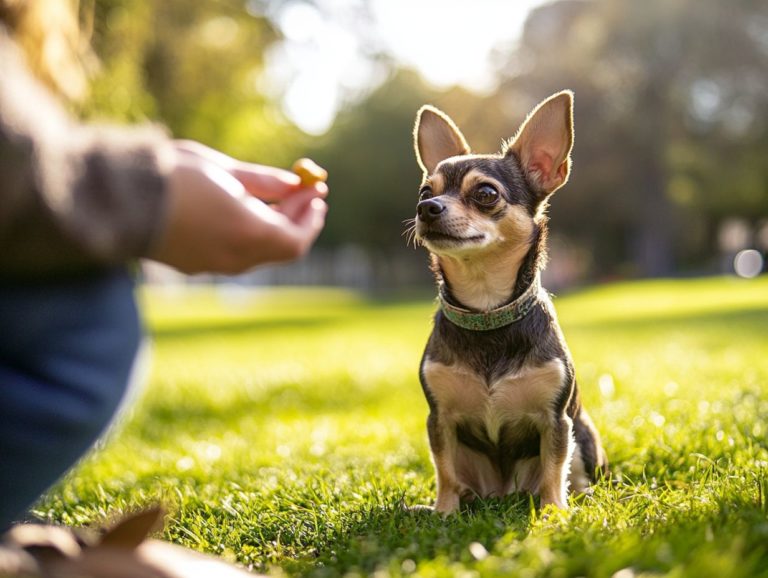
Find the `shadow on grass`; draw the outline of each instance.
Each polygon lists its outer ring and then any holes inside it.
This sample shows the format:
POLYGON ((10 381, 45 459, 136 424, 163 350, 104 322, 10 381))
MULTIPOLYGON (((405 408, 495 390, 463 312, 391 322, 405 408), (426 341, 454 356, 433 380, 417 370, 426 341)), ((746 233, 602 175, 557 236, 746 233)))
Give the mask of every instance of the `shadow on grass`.
POLYGON ((478 543, 490 551, 498 540, 512 533, 521 537, 527 535, 531 522, 529 497, 522 495, 516 495, 501 499, 479 500, 464 506, 459 513, 444 518, 430 510, 410 510, 402 503, 376 507, 362 507, 347 514, 343 523, 328 536, 325 544, 318 544, 316 558, 309 560, 299 560, 281 565, 292 574, 309 575, 325 575, 325 568, 333 568, 332 574, 344 575, 349 572, 361 572, 369 575, 379 569, 407 569, 412 565, 442 557, 451 560, 471 561, 470 545, 478 543))
MULTIPOLYGON (((479 552, 506 552, 512 556, 524 551, 509 545, 524 541, 531 531, 530 499, 525 495, 515 495, 504 499, 478 501, 446 519, 428 512, 409 512, 395 506, 379 510, 364 508, 356 512, 357 519, 329 540, 327 552, 320 550, 315 560, 297 561, 283 567, 299 575, 328 575, 327 568, 332 568, 331 576, 359 572, 370 575, 380 569, 405 570, 423 562, 438 561, 441 568, 458 561, 466 568, 479 552), (471 547, 478 542, 484 548, 471 547)), ((560 575, 610 575, 622 568, 633 564, 651 572, 669 572, 676 568, 697 569, 688 575, 718 575, 717 571, 705 574, 708 562, 700 560, 701 556, 712 556, 713 542, 717 553, 731 558, 744 568, 743 575, 767 575, 765 563, 768 558, 766 543, 765 506, 741 496, 723 496, 717 500, 718 507, 694 517, 687 511, 671 509, 657 521, 655 531, 648 536, 637 528, 629 528, 623 533, 608 531, 598 525, 590 525, 575 533, 570 523, 537 547, 560 554, 560 575), (659 551, 675 555, 658 556, 659 551)))

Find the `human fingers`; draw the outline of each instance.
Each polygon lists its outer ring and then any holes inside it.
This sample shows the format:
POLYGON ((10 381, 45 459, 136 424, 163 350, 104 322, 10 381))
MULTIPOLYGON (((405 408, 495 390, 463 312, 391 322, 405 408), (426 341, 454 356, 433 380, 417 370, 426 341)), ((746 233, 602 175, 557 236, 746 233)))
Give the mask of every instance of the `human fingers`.
MULTIPOLYGON (((307 253, 322 230, 324 225, 327 206, 324 201, 316 197, 305 197, 303 202, 291 208, 291 217, 274 206, 269 206, 254 198, 247 199, 245 204, 249 208, 252 215, 251 224, 254 229, 260 229, 265 227, 270 231, 262 241, 251 245, 250 251, 255 251, 260 253, 267 252, 269 257, 265 260, 276 262, 288 261, 300 258, 307 253)), ((244 256, 250 252, 246 249, 240 253, 244 256)))
POLYGON ((297 244, 301 247, 300 254, 306 253, 319 235, 324 226, 328 208, 326 203, 321 199, 317 198, 313 198, 301 207, 301 211, 291 223, 291 232, 297 244))
POLYGON ((188 140, 178 140, 173 143, 177 151, 182 155, 192 156, 214 163, 228 172, 241 182, 250 195, 268 202, 277 201, 301 188, 301 178, 292 172, 274 167, 241 161, 196 141, 188 140))
POLYGON ((250 195, 268 202, 278 202, 302 189, 301 180, 299 176, 289 171, 274 167, 242 162, 237 161, 230 172, 245 186, 250 195))
POLYGON ((321 231, 324 226, 328 209, 328 205, 321 199, 317 198, 313 198, 304 209, 303 213, 299 215, 298 219, 294 222, 305 230, 308 234, 312 235, 313 240, 321 231))
POLYGON ((312 191, 315 197, 325 198, 328 194, 328 187, 325 182, 319 181, 309 184, 302 183, 300 175, 279 168, 238 162, 231 172, 237 178, 241 181, 251 195, 268 202, 278 202, 291 196, 300 191, 312 191))
MULTIPOLYGON (((241 161, 196 141, 188 140, 178 140, 173 143, 180 154, 194 156, 214 163, 223 168, 242 183, 249 195, 267 202, 277 202, 301 190, 313 190, 316 196, 324 198, 328 195, 328 186, 321 180, 311 182, 302 182, 302 176, 294 172, 275 167, 241 161)), ((325 171, 319 167, 315 167, 314 172, 325 171)), ((301 164, 302 171, 307 162, 301 164)))
POLYGON ((275 205, 275 209, 286 216, 292 221, 296 222, 305 211, 312 199, 318 198, 313 189, 299 191, 293 195, 282 200, 279 204, 275 205))

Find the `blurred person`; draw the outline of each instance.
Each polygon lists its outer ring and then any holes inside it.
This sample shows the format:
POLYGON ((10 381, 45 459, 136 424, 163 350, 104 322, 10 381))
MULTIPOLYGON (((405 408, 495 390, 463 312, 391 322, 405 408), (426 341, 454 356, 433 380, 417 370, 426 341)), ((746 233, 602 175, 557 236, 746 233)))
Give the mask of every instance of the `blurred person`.
POLYGON ((141 325, 134 298, 133 261, 146 256, 186 272, 238 273, 262 263, 292 260, 306 253, 324 226, 327 188, 323 183, 303 188, 297 175, 279 169, 241 162, 196 142, 174 141, 159 127, 121 128, 80 124, 67 113, 63 102, 80 97, 88 84, 78 60, 82 45, 75 2, 56 0, 0 0, 0 532, 21 515, 93 445, 112 419, 127 390, 141 338, 141 325))

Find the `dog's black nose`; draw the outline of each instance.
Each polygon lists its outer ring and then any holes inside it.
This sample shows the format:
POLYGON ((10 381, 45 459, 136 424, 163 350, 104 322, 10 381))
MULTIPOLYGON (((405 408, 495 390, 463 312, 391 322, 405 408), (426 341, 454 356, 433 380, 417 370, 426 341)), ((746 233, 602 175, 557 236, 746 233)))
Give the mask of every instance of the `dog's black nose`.
POLYGON ((430 198, 419 202, 417 205, 417 214, 420 220, 426 223, 431 223, 435 221, 445 209, 445 205, 435 198, 430 198))

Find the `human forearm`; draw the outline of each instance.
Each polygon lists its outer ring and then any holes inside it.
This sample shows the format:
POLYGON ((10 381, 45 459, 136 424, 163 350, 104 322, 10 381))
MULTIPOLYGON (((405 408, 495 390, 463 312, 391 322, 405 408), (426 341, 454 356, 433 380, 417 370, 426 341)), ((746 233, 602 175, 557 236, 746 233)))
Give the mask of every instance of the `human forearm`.
POLYGON ((0 27, 0 149, 0 275, 49 275, 120 262, 147 253, 164 221, 166 181, 171 143, 158 129, 122 129, 81 125, 71 119, 52 96, 29 74, 14 44, 0 27))

